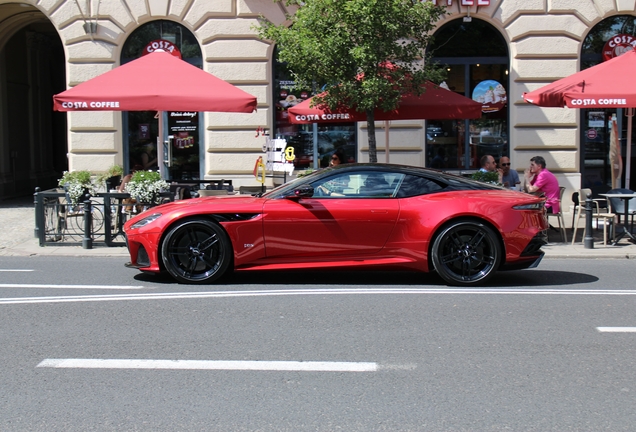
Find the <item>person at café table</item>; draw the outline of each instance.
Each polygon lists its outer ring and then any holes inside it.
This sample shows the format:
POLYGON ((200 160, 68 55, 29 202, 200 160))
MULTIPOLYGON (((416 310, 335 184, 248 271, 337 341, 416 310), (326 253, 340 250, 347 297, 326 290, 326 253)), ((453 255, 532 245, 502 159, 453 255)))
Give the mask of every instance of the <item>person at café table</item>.
POLYGON ((548 213, 558 213, 560 209, 559 206, 560 190, 558 181, 554 174, 546 169, 546 163, 544 158, 540 156, 536 156, 530 159, 530 167, 526 169, 524 174, 525 182, 525 191, 531 193, 543 192, 546 197, 546 208, 548 213))
POLYGON ((499 165, 502 171, 502 183, 504 187, 512 189, 516 189, 520 182, 519 176, 516 170, 510 170, 511 164, 510 159, 506 156, 502 156, 499 161, 499 165))
POLYGON ((479 171, 484 172, 498 172, 498 182, 502 184, 502 177, 503 171, 497 168, 497 163, 492 155, 484 155, 480 160, 481 167, 479 171))
POLYGON ((346 163, 346 158, 344 154, 341 150, 337 150, 332 154, 329 166, 335 166, 346 163))

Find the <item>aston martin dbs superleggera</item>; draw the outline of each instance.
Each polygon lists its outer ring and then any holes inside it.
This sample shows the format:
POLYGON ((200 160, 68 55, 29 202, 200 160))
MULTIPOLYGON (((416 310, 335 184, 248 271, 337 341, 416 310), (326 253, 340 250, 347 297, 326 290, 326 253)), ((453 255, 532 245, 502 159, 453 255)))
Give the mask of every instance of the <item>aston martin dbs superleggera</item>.
POLYGON ((386 164, 348 164, 318 171, 280 186, 262 195, 215 196, 177 201, 155 207, 127 221, 125 229, 131 261, 127 266, 151 273, 167 272, 178 281, 184 283, 210 283, 230 271, 298 269, 399 269, 436 272, 450 285, 467 286, 485 283, 498 270, 536 267, 543 256, 541 248, 546 242, 548 226, 543 198, 515 191, 430 169, 386 164))

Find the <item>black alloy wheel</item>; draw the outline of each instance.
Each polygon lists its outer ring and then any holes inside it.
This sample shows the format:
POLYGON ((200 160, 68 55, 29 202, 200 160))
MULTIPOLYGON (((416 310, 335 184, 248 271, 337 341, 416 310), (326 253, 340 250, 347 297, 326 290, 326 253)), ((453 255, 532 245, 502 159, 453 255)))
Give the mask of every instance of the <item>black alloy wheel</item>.
POLYGON ((496 233, 489 227, 477 221, 456 221, 445 227, 435 239, 432 249, 432 261, 435 269, 438 273, 448 284, 458 286, 468 286, 482 284, 491 278, 499 267, 502 252, 496 233))
POLYGON ((199 220, 189 220, 180 223, 169 230, 161 249, 161 257, 167 272, 178 281, 184 283, 209 283, 218 279, 226 273, 232 258, 232 248, 230 240, 224 229, 219 225, 211 221, 199 220))

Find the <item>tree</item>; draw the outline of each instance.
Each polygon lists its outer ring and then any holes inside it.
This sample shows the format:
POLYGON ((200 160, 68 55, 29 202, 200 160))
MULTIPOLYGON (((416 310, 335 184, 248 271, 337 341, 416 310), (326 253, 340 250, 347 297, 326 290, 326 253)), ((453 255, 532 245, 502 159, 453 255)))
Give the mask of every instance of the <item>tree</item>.
POLYGON ((425 0, 286 0, 287 5, 298 5, 297 13, 287 17, 288 24, 277 25, 263 21, 258 29, 260 37, 277 43, 279 61, 286 63, 293 75, 299 88, 311 88, 313 83, 325 84, 324 92, 314 98, 314 105, 331 109, 349 108, 366 113, 368 128, 369 162, 377 162, 374 110, 391 111, 397 109, 402 95, 411 93, 417 95, 423 93, 422 85, 427 79, 438 83, 443 77, 444 70, 428 61, 425 53, 435 23, 445 12, 444 8, 425 0))

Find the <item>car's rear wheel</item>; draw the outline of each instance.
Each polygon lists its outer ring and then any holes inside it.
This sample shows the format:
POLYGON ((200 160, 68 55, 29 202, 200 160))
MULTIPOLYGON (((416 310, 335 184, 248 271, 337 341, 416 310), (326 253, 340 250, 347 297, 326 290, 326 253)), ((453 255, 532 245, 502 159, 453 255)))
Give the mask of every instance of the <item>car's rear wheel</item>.
POLYGON ((211 283, 225 274, 231 261, 232 253, 232 248, 230 240, 223 228, 214 222, 202 220, 191 220, 182 222, 170 229, 162 245, 162 261, 169 274, 181 283, 211 283))
POLYGON ((502 252, 498 237, 491 228, 477 221, 458 221, 450 224, 443 229, 435 239, 432 249, 432 261, 435 269, 442 278, 451 285, 464 286, 477 285, 485 282, 491 278, 499 267, 502 252))

